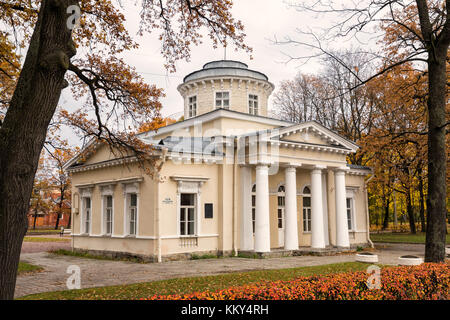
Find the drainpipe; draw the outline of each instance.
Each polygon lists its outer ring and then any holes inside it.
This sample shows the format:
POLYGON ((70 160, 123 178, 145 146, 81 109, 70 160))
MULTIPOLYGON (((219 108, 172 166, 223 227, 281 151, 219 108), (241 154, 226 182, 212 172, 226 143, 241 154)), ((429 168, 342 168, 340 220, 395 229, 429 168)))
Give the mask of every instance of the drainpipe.
POLYGON ((233 146, 234 153, 233 174, 233 245, 234 255, 238 257, 237 238, 237 212, 236 207, 237 207, 236 203, 237 199, 236 182, 237 180, 236 176, 237 172, 237 152, 238 154, 237 145, 238 139, 236 136, 233 140, 234 145, 233 146))
MULTIPOLYGON (((161 241, 161 237, 160 216, 160 201, 159 197, 160 191, 159 193, 160 183, 160 175, 158 171, 157 175, 156 188, 155 192, 156 196, 155 220, 155 225, 157 229, 157 259, 158 263, 162 263, 161 241)), ((163 147, 162 152, 162 157, 161 155, 162 162, 160 165, 159 170, 162 170, 162 167, 166 161, 168 149, 163 147)))
POLYGON ((369 213, 368 198, 368 194, 367 185, 374 177, 373 173, 372 176, 368 179, 365 182, 365 198, 367 221, 367 239, 372 249, 373 247, 374 249, 374 245, 370 238, 370 220, 369 213))

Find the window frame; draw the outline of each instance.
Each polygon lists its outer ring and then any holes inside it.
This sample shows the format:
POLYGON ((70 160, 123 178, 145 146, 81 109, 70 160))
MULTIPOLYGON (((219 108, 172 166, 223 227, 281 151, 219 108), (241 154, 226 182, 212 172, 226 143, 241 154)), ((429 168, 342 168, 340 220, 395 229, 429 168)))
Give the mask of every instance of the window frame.
POLYGON ((127 194, 128 199, 127 204, 127 231, 128 229, 127 235, 130 236, 137 236, 138 213, 138 193, 132 192, 131 192, 127 194), (132 206, 132 196, 135 195, 136 197, 136 204, 132 206), (131 226, 133 221, 133 229, 131 226), (134 219, 131 218, 134 216, 134 219))
POLYGON ((193 193, 184 192, 180 194, 179 198, 178 211, 178 232, 180 237, 193 237, 197 236, 197 202, 198 193, 193 193), (193 195, 193 200, 192 205, 182 205, 182 199, 183 195, 193 195), (193 218, 191 221, 189 218, 189 209, 193 209, 193 218), (189 233, 189 224, 192 223, 194 227, 193 228, 192 233, 189 233), (182 219, 181 211, 184 210, 184 215, 185 219, 182 219))
POLYGON ((192 95, 187 98, 188 109, 187 111, 189 118, 195 117, 197 116, 198 102, 197 95, 192 95), (192 99, 195 98, 195 102, 191 102, 191 98, 192 99), (195 108, 192 106, 195 105, 195 108))
POLYGON ((255 234, 255 230, 256 226, 255 222, 256 220, 256 184, 255 182, 252 186, 251 192, 251 196, 252 214, 252 225, 253 235, 255 234))
POLYGON ((89 234, 91 233, 92 221, 92 197, 90 196, 86 196, 82 198, 83 206, 83 233, 85 234, 89 234), (87 207, 86 200, 89 200, 89 207, 87 207))
POLYGON ((248 110, 249 114, 254 115, 259 115, 260 106, 259 99, 259 95, 252 93, 250 93, 249 92, 247 102, 248 100, 248 110), (256 99, 252 99, 251 96, 256 97, 256 99), (254 104, 256 101, 256 109, 254 105, 254 104))
POLYGON ((311 189, 310 185, 305 185, 302 189, 302 195, 301 193, 302 199, 302 217, 303 229, 303 233, 311 233, 311 226, 312 214, 311 199, 312 193, 311 195, 311 189), (305 207, 304 203, 306 197, 310 199, 310 205, 306 207, 305 207), (304 193, 304 192, 306 188, 308 188, 310 192, 310 193, 304 193), (306 213, 305 209, 307 209, 306 213))
POLYGON ((277 223, 278 229, 283 229, 285 226, 285 209, 286 197, 285 186, 286 185, 282 184, 278 186, 277 193, 277 223), (281 213, 281 218, 280 215, 280 210, 282 210, 281 213), (280 205, 280 201, 281 199, 281 203, 280 205), (280 223, 281 221, 281 225, 280 227, 280 223))
POLYGON ((111 236, 113 233, 114 212, 114 199, 113 195, 109 194, 107 194, 103 196, 104 208, 104 212, 103 210, 104 215, 103 219, 104 225, 104 235, 109 236, 111 236), (108 203, 108 198, 111 197, 111 205, 109 208, 108 203), (110 210, 110 220, 108 220, 108 210, 110 210), (108 225, 110 225, 110 232, 108 232, 108 225))
POLYGON ((214 105, 214 109, 223 109, 230 110, 231 104, 231 90, 216 90, 218 91, 214 91, 214 102, 213 100, 214 105), (217 106, 217 99, 218 101, 217 94, 220 93, 228 93, 228 106, 226 107, 224 107, 224 101, 223 97, 219 99, 221 99, 221 106, 217 106))
POLYGON ((352 195, 347 195, 346 198, 346 218, 348 230, 350 232, 355 232, 356 230, 356 226, 355 228, 356 223, 355 218, 355 203, 354 196, 352 195), (350 208, 348 207, 348 203, 350 203, 350 208), (349 209, 350 211, 350 218, 349 215, 349 209), (351 227, 349 225, 350 223, 351 227))

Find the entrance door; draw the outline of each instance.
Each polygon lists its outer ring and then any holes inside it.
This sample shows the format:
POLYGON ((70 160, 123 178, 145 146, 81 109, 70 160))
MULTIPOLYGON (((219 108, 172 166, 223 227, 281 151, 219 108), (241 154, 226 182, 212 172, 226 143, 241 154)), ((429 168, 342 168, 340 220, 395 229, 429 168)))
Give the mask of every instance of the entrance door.
POLYGON ((278 188, 278 202, 277 215, 278 233, 279 247, 284 247, 284 238, 285 216, 285 188, 283 185, 278 188))

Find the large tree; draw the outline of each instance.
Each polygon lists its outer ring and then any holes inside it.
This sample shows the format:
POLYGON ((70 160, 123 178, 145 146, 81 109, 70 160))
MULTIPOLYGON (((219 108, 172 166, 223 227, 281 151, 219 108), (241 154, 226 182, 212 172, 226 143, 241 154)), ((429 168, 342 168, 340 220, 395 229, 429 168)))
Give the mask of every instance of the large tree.
POLYGON ((300 30, 303 39, 299 40, 289 37, 277 43, 303 45, 310 49, 307 55, 295 56, 291 58, 308 60, 314 57, 328 56, 334 59, 353 74, 360 81, 353 89, 358 88, 371 80, 388 71, 405 63, 414 63, 415 67, 428 76, 427 114, 423 116, 427 119, 426 133, 428 138, 428 171, 427 230, 425 252, 425 262, 443 262, 445 257, 446 223, 446 173, 447 169, 446 148, 446 130, 448 123, 446 112, 448 79, 446 70, 447 66, 448 49, 450 44, 450 0, 441 1, 435 0, 367 0, 355 2, 339 2, 328 0, 319 0, 311 3, 299 2, 291 5, 301 11, 318 15, 324 21, 324 15, 330 16, 331 26, 321 31, 311 29, 307 31, 300 30), (383 50, 372 54, 373 61, 377 61, 382 66, 368 78, 359 78, 352 65, 334 56, 330 46, 343 43, 350 38, 363 42, 373 43, 375 36, 382 34, 379 40, 383 50))
MULTIPOLYGON (((149 148, 139 141, 131 131, 156 116, 161 106, 158 100, 164 93, 153 85, 146 84, 136 71, 119 58, 119 53, 139 47, 138 43, 129 33, 124 24, 125 16, 119 0, 0 0, 0 21, 5 30, 0 33, 0 51, 1 91, 10 94, 1 97, 2 117, 0 132, 0 299, 13 299, 16 277, 22 241, 27 228, 26 215, 40 153, 45 143, 48 129, 58 127, 61 123, 74 126, 78 132, 109 144, 116 150, 123 150, 144 157, 149 148), (86 102, 80 110, 72 112, 57 107, 62 91, 69 84, 76 98, 87 97, 86 102), (22 64, 18 64, 18 55, 27 48, 22 64)), ((229 41, 239 49, 250 50, 243 42, 244 36, 242 22, 235 21, 230 12, 232 5, 230 0, 142 0, 134 2, 135 9, 140 10, 140 34, 156 31, 160 32, 161 52, 167 61, 166 66, 171 71, 175 70, 175 60, 189 59, 191 46, 202 42, 202 28, 206 30, 214 46, 229 41)))

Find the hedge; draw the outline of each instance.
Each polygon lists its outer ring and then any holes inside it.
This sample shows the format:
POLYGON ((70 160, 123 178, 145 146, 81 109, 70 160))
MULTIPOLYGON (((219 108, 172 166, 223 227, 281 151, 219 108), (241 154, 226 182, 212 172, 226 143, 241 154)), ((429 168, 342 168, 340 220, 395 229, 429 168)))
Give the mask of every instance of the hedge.
POLYGON ((369 274, 364 272, 352 272, 319 276, 302 277, 289 281, 269 281, 230 288, 213 292, 207 291, 181 295, 169 295, 165 296, 157 295, 148 298, 151 300, 442 300, 450 300, 450 265, 445 263, 439 264, 426 263, 419 266, 389 267, 381 270, 381 289, 369 289, 367 285, 369 274))

